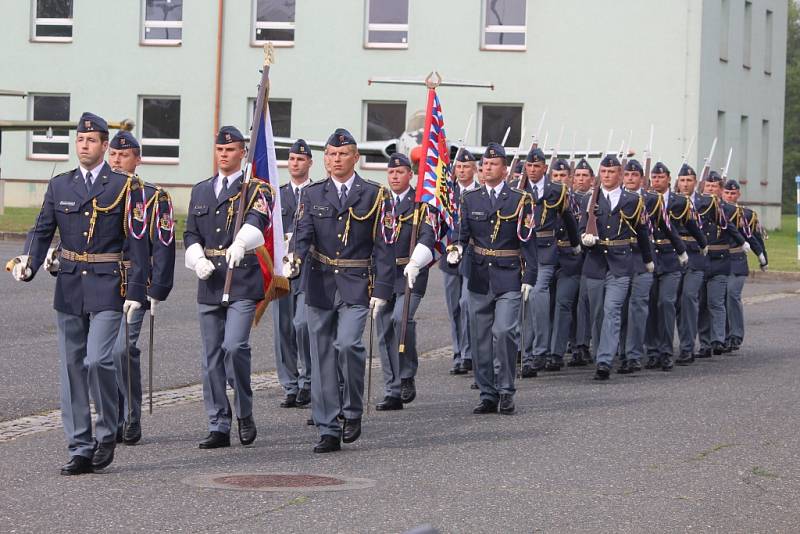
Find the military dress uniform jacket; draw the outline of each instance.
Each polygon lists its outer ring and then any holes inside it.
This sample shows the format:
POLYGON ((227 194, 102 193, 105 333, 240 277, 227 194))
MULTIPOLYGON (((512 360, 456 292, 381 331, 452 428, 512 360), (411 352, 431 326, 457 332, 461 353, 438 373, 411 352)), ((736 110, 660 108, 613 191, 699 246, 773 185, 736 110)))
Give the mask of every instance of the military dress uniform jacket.
MULTIPOLYGON (((685 245, 689 260, 688 267, 693 270, 705 270, 706 259, 700 252, 707 244, 705 236, 697 222, 695 210, 693 204, 689 198, 676 192, 670 192, 667 204, 667 211, 669 215, 671 224, 677 231, 685 245)), ((662 261, 661 272, 669 272, 675 266, 670 262, 662 261)), ((658 249, 663 258, 664 252, 668 251, 671 245, 659 245, 658 249)))
MULTIPOLYGON (((295 217, 301 216, 297 212, 298 204, 293 191, 293 184, 289 183, 281 186, 279 192, 280 196, 283 230, 285 235, 293 234, 295 230, 295 217)), ((300 276, 290 279, 290 287, 292 292, 295 296, 302 291, 303 280, 306 272, 301 270, 300 276)), ((294 236, 292 236, 288 251, 291 251, 294 244, 294 236)), ((301 195, 303 189, 312 183, 310 182, 301 189, 301 195)), ((276 261, 280 262, 280 258, 276 261)))
MULTIPOLYGON (((593 279, 605 279, 607 272, 617 277, 631 277, 634 273, 634 267, 632 243, 635 241, 639 248, 639 253, 644 263, 653 261, 646 221, 643 221, 644 201, 641 196, 623 189, 616 207, 612 211, 601 189, 596 207, 597 225, 600 241, 594 246, 588 248, 584 262, 582 274, 593 279)), ((592 195, 588 194, 584 196, 582 208, 586 211, 592 195)), ((581 233, 585 233, 588 215, 581 220, 581 233)))
POLYGON ((518 235, 519 209, 525 222, 520 229, 523 237, 527 237, 533 214, 529 202, 529 195, 505 184, 493 209, 487 189, 484 185, 463 195, 460 225, 456 242, 463 247, 464 253, 462 261, 470 261, 468 288, 471 292, 487 294, 490 290, 496 295, 512 291, 520 291, 522 282, 534 286, 537 275, 537 249, 534 231, 528 241, 522 242, 518 235))
MULTIPOLYGON (((566 276, 580 276, 586 252, 585 248, 577 256, 573 251, 574 247, 570 241, 566 226, 565 226, 563 219, 556 232, 556 236, 559 258, 558 257, 559 270, 566 276)), ((573 191, 569 193, 569 206, 577 225, 580 224, 581 217, 586 215, 585 210, 581 210, 580 206, 583 201, 584 193, 573 191)))
POLYGON ((699 197, 697 210, 703 223, 702 229, 704 233, 709 247, 708 256, 708 262, 706 271, 709 276, 722 275, 729 275, 731 271, 730 248, 740 247, 744 244, 745 240, 736 227, 730 222, 736 211, 735 206, 722 201, 715 197, 703 195, 699 197))
MULTIPOLYGON (((469 262, 462 261, 455 265, 451 265, 447 262, 446 253, 439 260, 439 268, 444 272, 448 274, 455 275, 468 276, 469 262)), ((466 192, 457 180, 454 184, 454 188, 453 197, 456 203, 456 207, 460 206, 463 199, 463 196, 466 192)))
MULTIPOLYGON (((397 224, 397 232, 393 244, 396 266, 394 278, 394 294, 401 294, 405 293, 406 280, 404 273, 405 266, 408 264, 415 202, 415 190, 412 186, 398 205, 394 207, 395 224, 397 224)), ((428 281, 429 269, 425 265, 419 272, 411 292, 424 297, 428 281)), ((423 221, 419 221, 419 230, 421 230, 423 221)))
MULTIPOLYGON (((149 261, 148 242, 146 238, 136 239, 127 234, 126 195, 130 182, 128 176, 112 171, 106 162, 87 194, 83 176, 78 168, 52 178, 48 186, 43 204, 35 226, 28 234, 25 250, 30 250, 30 266, 34 274, 43 263, 55 232, 59 231, 62 249, 56 283, 54 307, 59 312, 76 315, 105 311, 121 311, 124 299, 146 302, 146 284, 149 261), (126 270, 127 292, 122 286, 121 254, 127 239, 129 243, 130 268, 126 270), (117 254, 119 259, 108 261, 93 261, 86 255, 117 254)), ((138 182, 133 187, 139 190, 138 182)))
MULTIPOLYGON (((570 207, 569 190, 565 184, 554 182, 547 178, 542 178, 543 186, 538 189, 542 192, 540 197, 535 199, 534 227, 536 231, 537 255, 539 264, 546 265, 557 265, 559 258, 556 234, 559 228, 563 224, 569 242, 574 248, 580 244, 577 221, 570 207)), ((527 181, 525 191, 532 195, 533 185, 527 181)))
POLYGON ((312 184, 304 188, 301 196, 302 214, 298 224, 295 247, 295 258, 303 258, 300 270, 308 270, 303 288, 306 294, 306 304, 323 309, 333 309, 337 290, 343 302, 352 305, 369 305, 370 296, 388 300, 393 293, 395 269, 394 251, 384 238, 385 228, 380 216, 391 211, 388 195, 380 185, 365 180, 356 174, 351 189, 347 195, 344 206, 340 207, 337 188, 332 178, 312 184), (374 279, 371 295, 369 290, 372 267, 374 265, 374 279), (347 264, 355 259, 355 264, 347 264))
MULTIPOLYGON (((768 258, 763 237, 758 227, 758 222, 756 213, 750 209, 737 204, 734 217, 731 219, 730 224, 734 224, 742 236, 750 245, 752 250, 755 255, 764 254, 766 260, 768 258)), ((737 276, 748 276, 749 270, 746 253, 739 247, 730 249, 731 274, 737 276)))
MULTIPOLYGON (((207 280, 198 280, 198 304, 219 305, 222 299, 227 268, 225 252, 234 240, 234 226, 239 207, 240 192, 243 180, 241 174, 226 190, 222 191, 219 200, 215 194, 214 189, 215 176, 200 182, 194 186, 192 190, 184 235, 184 244, 186 248, 198 243, 206 250, 206 257, 214 263, 215 270, 207 280)), ((234 268, 229 301, 250 300, 259 301, 264 299, 264 287, 263 278, 257 256, 251 251, 247 251, 240 265, 234 268)), ((270 206, 272 198, 269 186, 254 179, 248 186, 248 195, 247 210, 242 224, 249 224, 256 227, 263 232, 270 224, 270 206)))
MULTIPOLYGON (((648 228, 651 235, 651 242, 656 274, 681 271, 678 256, 686 252, 686 246, 675 226, 665 220, 664 216, 666 212, 663 205, 663 197, 657 193, 649 192, 644 192, 645 205, 649 222, 648 228)), ((641 273, 646 271, 644 263, 640 258, 636 263, 635 268, 636 272, 641 273)), ((634 256, 637 256, 638 247, 634 242, 634 256)))

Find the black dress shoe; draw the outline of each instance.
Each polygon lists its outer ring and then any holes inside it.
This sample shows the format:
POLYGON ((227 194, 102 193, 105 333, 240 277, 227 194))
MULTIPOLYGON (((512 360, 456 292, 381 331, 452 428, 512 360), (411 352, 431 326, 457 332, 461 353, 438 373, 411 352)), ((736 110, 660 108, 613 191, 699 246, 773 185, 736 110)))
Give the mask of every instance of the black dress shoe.
POLYGON ((617 374, 630 374, 634 371, 631 371, 630 366, 630 361, 626 359, 621 362, 620 366, 617 370, 617 374))
POLYGON ((731 351, 737 351, 739 350, 741 346, 742 340, 737 337, 732 337, 730 343, 730 347, 731 351))
POLYGON ((596 372, 594 378, 596 380, 608 380, 610 377, 610 373, 611 369, 609 365, 604 363, 597 364, 596 372))
POLYGON ((403 403, 411 403, 416 397, 415 378, 408 378, 406 379, 401 379, 401 394, 400 398, 403 403))
POLYGON ((658 356, 650 356, 647 362, 644 367, 646 368, 644 369, 655 369, 659 367, 660 365, 660 360, 658 356))
POLYGON ((521 377, 524 378, 528 378, 537 377, 537 372, 532 366, 528 364, 524 364, 522 367, 521 372, 521 377))
POLYGON ((481 400, 480 404, 473 409, 473 414, 486 414, 497 413, 498 409, 498 404, 485 399, 481 400))
POLYGON ((211 431, 207 437, 198 444, 200 449, 212 449, 230 446, 230 434, 216 431, 211 431))
POLYGON ((626 360, 629 362, 628 366, 631 373, 642 371, 643 368, 641 363, 639 359, 632 359, 630 360, 626 360))
POLYGON ((499 406, 498 410, 500 414, 507 415, 512 415, 515 411, 515 405, 513 400, 513 396, 509 394, 501 394, 500 397, 499 406))
POLYGON ((682 352, 679 356, 675 361, 675 364, 681 366, 687 366, 693 363, 694 359, 693 355, 689 353, 682 352))
POLYGON ((114 456, 114 452, 116 445, 116 441, 105 443, 101 443, 97 445, 91 463, 93 470, 101 470, 109 466, 113 462, 114 456))
POLYGON ((672 371, 674 366, 672 356, 671 354, 663 354, 661 357, 661 371, 672 371))
POLYGON ((67 476, 85 474, 93 472, 92 464, 92 460, 83 456, 76 455, 71 457, 70 461, 61 468, 60 474, 67 476))
POLYGON ((124 429, 125 428, 121 427, 117 429, 116 436, 116 443, 122 443, 123 441, 124 429))
POLYGON ((551 372, 556 371, 560 371, 564 366, 563 357, 559 356, 551 356, 547 358, 545 370, 551 372))
POLYGON ((290 408, 297 407, 297 401, 296 403, 297 394, 287 394, 283 401, 278 405, 283 408, 290 408))
POLYGON ((386 396, 383 401, 376 405, 376 410, 381 411, 403 410, 403 403, 400 398, 390 396, 386 396))
POLYGON ((313 418, 308 418, 306 422, 306 425, 309 426, 314 426, 315 424, 313 418))
POLYGON ((338 451, 341 449, 341 443, 339 438, 335 436, 327 435, 322 435, 319 441, 316 445, 313 450, 314 453, 328 453, 338 451))
POLYGON ((474 382, 470 385, 470 389, 474 390, 478 390, 479 388, 479 387, 476 382, 474 382))
POLYGON ((136 422, 125 425, 123 435, 123 443, 126 445, 134 445, 139 442, 142 436, 141 427, 140 422, 136 422))
POLYGON ((254 442, 257 435, 257 429, 252 415, 242 418, 237 418, 238 422, 238 432, 240 443, 246 446, 254 442))
POLYGON ((712 352, 710 348, 704 348, 706 349, 702 349, 696 354, 696 358, 711 358, 712 356, 712 352))
POLYGON ((461 362, 455 362, 453 366, 450 370, 449 373, 452 375, 462 375, 467 373, 467 372, 462 366, 461 362))
POLYGON ((461 368, 466 372, 471 372, 473 368, 472 361, 471 359, 464 359, 461 364, 461 368))
POLYGON ((724 350, 724 347, 722 343, 718 342, 713 342, 712 345, 712 350, 714 355, 719 355, 723 354, 724 350))
POLYGON ((295 404, 298 406, 305 406, 309 404, 311 400, 310 392, 310 388, 301 388, 298 393, 295 400, 295 404))
POLYGON ((351 443, 356 441, 360 437, 361 433, 361 418, 357 419, 346 419, 343 426, 342 441, 345 443, 351 443))

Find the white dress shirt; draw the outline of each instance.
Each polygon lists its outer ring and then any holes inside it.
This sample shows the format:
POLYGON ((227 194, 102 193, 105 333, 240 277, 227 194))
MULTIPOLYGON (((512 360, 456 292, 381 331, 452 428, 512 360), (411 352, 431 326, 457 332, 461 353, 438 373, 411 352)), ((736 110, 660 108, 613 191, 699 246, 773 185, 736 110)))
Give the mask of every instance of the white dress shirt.
POLYGON ((219 173, 217 178, 214 184, 214 191, 216 196, 219 197, 221 191, 223 186, 223 179, 227 178, 227 184, 228 188, 242 173, 241 170, 230 175, 226 175, 219 173))

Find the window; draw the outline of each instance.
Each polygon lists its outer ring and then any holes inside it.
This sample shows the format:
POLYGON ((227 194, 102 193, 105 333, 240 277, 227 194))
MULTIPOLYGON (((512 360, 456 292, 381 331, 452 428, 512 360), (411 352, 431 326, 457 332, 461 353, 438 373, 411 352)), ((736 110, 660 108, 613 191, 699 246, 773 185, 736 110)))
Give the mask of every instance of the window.
MULTIPOLYGON (((406 124, 406 102, 396 102, 365 102, 364 105, 362 137, 365 141, 376 141, 396 139, 404 132, 406 124)), ((363 168, 387 168, 388 159, 382 156, 366 155, 364 161, 363 168)))
POLYGON ((713 160, 710 164, 712 167, 721 168, 724 164, 727 156, 726 147, 727 147, 726 140, 726 115, 725 111, 718 110, 717 115, 717 143, 713 160))
POLYGON ((32 23, 32 40, 44 42, 71 42, 73 37, 73 0, 34 0, 33 10, 34 16, 32 23))
POLYGON ((484 0, 482 41, 481 48, 487 50, 526 50, 526 0, 484 0))
POLYGON ((295 0, 253 0, 253 16, 252 45, 260 45, 270 41, 276 46, 293 46, 295 34, 295 0))
POLYGON ((367 0, 367 25, 365 33, 365 48, 408 48, 408 30, 409 0, 367 0))
MULTIPOLYGON (((291 138, 291 120, 292 100, 270 99, 268 104, 273 133, 273 137, 280 137, 291 138)), ((256 98, 248 98, 247 111, 247 131, 243 132, 247 137, 252 128, 256 102, 256 98)), ((280 148, 276 147, 276 157, 279 166, 285 166, 288 159, 289 152, 289 148, 280 148)))
POLYGON ((151 163, 178 163, 180 143, 180 97, 168 96, 149 96, 140 98, 141 152, 143 161, 151 163))
POLYGON ((721 0, 721 7, 720 50, 720 60, 726 62, 728 61, 729 36, 730 30, 730 0, 721 0))
POLYGON ((772 71, 773 39, 773 12, 769 10, 766 11, 765 28, 765 45, 764 68, 764 74, 771 75, 772 71))
MULTIPOLYGON (((737 177, 738 180, 742 180, 746 182, 748 175, 748 158, 749 136, 749 117, 742 115, 740 121, 740 152, 737 156, 739 161, 739 173, 737 177)), ((727 151, 725 156, 727 159, 727 151)))
POLYGON ((743 67, 750 70, 751 64, 752 34, 752 2, 748 1, 745 1, 744 19, 743 38, 743 67))
POLYGON ((142 0, 143 18, 141 40, 142 44, 165 45, 181 44, 182 36, 182 22, 183 0, 142 0))
MULTIPOLYGON (((69 153, 69 129, 48 128, 41 130, 33 130, 29 136, 29 157, 36 159, 67 160, 69 153)), ((70 95, 46 95, 31 95, 29 115, 32 120, 55 121, 69 121, 70 107, 70 95)))
POLYGON ((480 121, 479 129, 480 133, 480 145, 485 146, 490 142, 501 143, 507 129, 511 128, 505 146, 514 147, 519 146, 521 133, 523 106, 520 104, 481 104, 479 113, 480 121))
POLYGON ((769 178, 770 148, 770 125, 769 120, 762 120, 761 145, 761 176, 760 185, 764 186, 768 185, 769 178))

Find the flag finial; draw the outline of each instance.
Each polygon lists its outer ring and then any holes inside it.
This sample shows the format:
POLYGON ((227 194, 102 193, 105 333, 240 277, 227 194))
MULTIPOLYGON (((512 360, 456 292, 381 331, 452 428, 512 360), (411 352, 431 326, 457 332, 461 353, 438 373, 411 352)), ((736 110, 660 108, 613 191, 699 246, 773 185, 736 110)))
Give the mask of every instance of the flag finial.
POLYGON ((274 62, 274 47, 271 41, 264 44, 264 66, 266 67, 272 65, 274 62))

